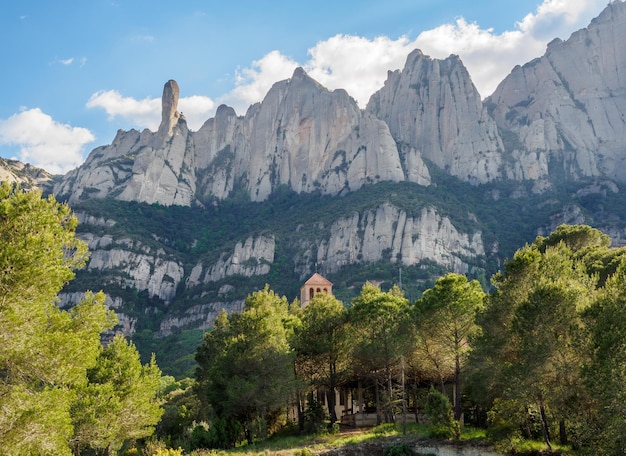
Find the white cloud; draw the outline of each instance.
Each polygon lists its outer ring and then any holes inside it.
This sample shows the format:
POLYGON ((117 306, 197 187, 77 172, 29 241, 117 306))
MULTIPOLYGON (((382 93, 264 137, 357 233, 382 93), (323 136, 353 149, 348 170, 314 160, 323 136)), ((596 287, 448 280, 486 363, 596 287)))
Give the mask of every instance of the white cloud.
POLYGON ((44 169, 54 174, 62 174, 80 165, 83 161, 83 154, 85 146, 95 140, 94 136, 88 129, 75 127, 57 122, 50 116, 44 113, 38 108, 25 110, 6 119, 0 119, 0 144, 11 146, 17 146, 19 150, 19 160, 44 169))
POLYGON ((274 83, 289 78, 298 65, 295 61, 283 55, 277 51, 272 51, 260 59, 253 62, 250 68, 239 69, 236 73, 236 86, 234 90, 222 97, 218 98, 219 104, 226 104, 234 108, 236 112, 240 115, 244 114, 249 106, 254 103, 262 100, 274 83))
MULTIPOLYGON (((161 98, 146 98, 142 100, 137 100, 131 97, 123 97, 117 90, 95 92, 87 102, 87 107, 104 109, 110 120, 121 118, 131 123, 132 127, 140 129, 147 128, 153 131, 157 130, 161 121, 161 98)), ((201 96, 192 96, 179 98, 178 110, 184 114, 190 129, 197 130, 210 116, 214 112, 215 104, 209 97, 201 96)))
MULTIPOLYGON (((364 107, 372 93, 382 87, 389 71, 403 68, 407 55, 415 48, 434 58, 445 58, 452 54, 460 55, 482 97, 491 94, 499 82, 518 64, 523 64, 544 53, 546 44, 556 36, 566 40, 576 28, 584 27, 604 7, 606 0, 545 0, 534 13, 528 14, 510 30, 497 34, 490 28, 482 28, 478 23, 469 23, 463 18, 421 33, 416 39, 410 40, 405 36, 395 39, 380 37, 371 40, 355 36, 337 35, 319 43, 309 50, 310 60, 302 65, 311 76, 329 89, 343 88, 364 107)), ((236 89, 220 99, 243 113, 249 104, 260 101, 274 82, 289 77, 292 70, 298 64, 274 50, 239 73, 236 89)))
POLYGON ((104 109, 108 116, 109 120, 113 120, 117 118, 121 118, 131 122, 132 126, 139 129, 148 128, 154 131, 157 131, 161 118, 161 100, 156 98, 146 98, 142 100, 137 100, 131 97, 123 97, 117 90, 95 92, 89 99, 86 105, 89 108, 100 108, 104 109))
POLYGON ((380 37, 370 40, 361 37, 345 35, 337 35, 327 40, 319 43, 309 51, 311 58, 304 67, 311 76, 327 88, 331 89, 344 88, 364 108, 372 93, 381 88, 387 76, 387 71, 403 67, 407 56, 414 48, 405 36, 395 40, 385 37, 380 37))
MULTIPOLYGON (((428 56, 443 59, 452 54, 460 55, 482 97, 488 96, 515 65, 523 64, 543 54, 547 43, 555 37, 566 39, 578 28, 583 27, 604 7, 606 0, 545 0, 534 12, 529 14, 507 31, 498 34, 491 28, 482 28, 480 24, 468 22, 463 18, 420 33, 415 39, 380 37, 372 39, 348 35, 337 35, 318 43, 308 51, 310 58, 306 63, 299 63, 277 51, 273 51, 236 72, 234 89, 215 101, 205 96, 195 96, 179 99, 179 110, 183 112, 192 130, 197 130, 214 112, 218 104, 226 104, 234 108, 239 115, 243 115, 251 104, 261 101, 275 82, 289 78, 297 66, 301 66, 315 79, 330 90, 344 88, 363 108, 372 94, 382 86, 387 77, 387 72, 403 68, 408 54, 415 49, 420 49, 428 56)), ((96 92, 88 101, 87 106, 104 108, 110 119, 124 118, 136 128, 149 128, 154 131, 158 128, 161 114, 161 100, 157 98, 136 99, 122 96, 116 90, 96 92)))
POLYGON ((155 37, 151 35, 136 35, 131 37, 131 41, 139 43, 152 43, 155 41, 155 37))
POLYGON ((179 99, 178 110, 185 116, 189 129, 196 131, 201 127, 203 123, 211 117, 215 113, 216 103, 211 98, 204 96, 193 95, 195 96, 183 97, 179 99))

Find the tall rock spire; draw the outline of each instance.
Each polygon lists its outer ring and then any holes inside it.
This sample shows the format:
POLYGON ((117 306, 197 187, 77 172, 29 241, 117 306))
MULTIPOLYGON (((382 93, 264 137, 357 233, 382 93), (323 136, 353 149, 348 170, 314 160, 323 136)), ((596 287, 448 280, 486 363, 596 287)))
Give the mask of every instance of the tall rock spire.
POLYGON ((173 129, 177 124, 181 114, 177 111, 177 107, 179 98, 179 86, 175 80, 169 80, 164 86, 162 98, 162 119, 159 127, 157 136, 161 139, 165 139, 171 137, 173 133, 173 129))

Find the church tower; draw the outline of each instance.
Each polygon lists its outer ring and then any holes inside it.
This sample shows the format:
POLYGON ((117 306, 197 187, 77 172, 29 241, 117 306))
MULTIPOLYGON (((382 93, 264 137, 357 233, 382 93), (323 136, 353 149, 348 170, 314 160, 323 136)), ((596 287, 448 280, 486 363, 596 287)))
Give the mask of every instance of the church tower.
POLYGON ((332 295, 332 283, 318 273, 314 273, 302 286, 300 290, 300 297, 301 307, 305 308, 316 294, 321 293, 332 295))

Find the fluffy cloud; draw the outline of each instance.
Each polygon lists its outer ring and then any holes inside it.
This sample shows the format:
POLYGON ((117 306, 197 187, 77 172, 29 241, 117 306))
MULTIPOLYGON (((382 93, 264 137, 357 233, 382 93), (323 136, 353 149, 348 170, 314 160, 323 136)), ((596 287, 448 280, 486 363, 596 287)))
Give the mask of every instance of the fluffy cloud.
POLYGON ((154 131, 158 128, 160 122, 161 112, 161 100, 154 98, 146 98, 142 100, 137 100, 131 97, 125 97, 115 90, 95 92, 87 102, 86 106, 90 108, 100 108, 104 109, 110 121, 116 118, 121 118, 130 122, 139 129, 148 128, 154 131))
MULTIPOLYGON (((148 128, 154 132, 158 129, 161 119, 161 98, 146 98, 142 100, 137 100, 131 97, 124 97, 117 90, 99 91, 92 95, 86 104, 88 108, 103 108, 111 121, 119 117, 131 123, 134 127, 139 129, 148 128)), ((185 115, 189 128, 196 130, 208 119, 215 109, 215 103, 209 98, 202 95, 179 98, 178 110, 185 115)))
POLYGON ((236 72, 236 86, 234 90, 224 96, 219 98, 219 103, 233 107, 239 115, 243 115, 251 104, 262 100, 273 84, 281 80, 289 78, 292 74, 298 63, 276 51, 272 51, 259 60, 253 62, 250 68, 241 69, 236 72))
MULTIPOLYGON (((606 0, 545 0, 534 13, 529 14, 515 25, 514 29, 497 34, 490 28, 482 28, 478 23, 469 23, 463 18, 421 33, 414 40, 404 36, 398 38, 378 37, 372 40, 352 35, 337 35, 318 43, 308 51, 310 58, 306 63, 299 63, 277 51, 273 51, 236 72, 234 89, 215 101, 203 96, 195 96, 179 99, 179 110, 183 112, 191 129, 196 130, 213 114, 218 104, 226 104, 234 108, 239 115, 243 115, 251 104, 261 101, 275 82, 289 78, 297 66, 301 66, 315 79, 330 90, 343 88, 364 108, 371 95, 383 85, 388 72, 402 68, 409 53, 417 48, 433 58, 445 58, 452 54, 458 54, 468 69, 474 83, 482 96, 490 95, 499 83, 513 68, 543 54, 548 41, 555 37, 566 39, 573 30, 587 25, 590 20, 603 7, 606 0)), ((87 103, 88 107, 99 107, 106 111, 110 119, 121 118, 131 122, 136 128, 157 130, 160 120, 160 98, 148 98, 141 100, 123 96, 116 90, 96 92, 87 103)))
MULTIPOLYGON (((545 0, 534 13, 529 14, 511 30, 498 34, 490 28, 483 28, 460 17, 454 24, 444 24, 431 30, 425 31, 412 41, 406 36, 395 39, 381 37, 370 40, 355 36, 337 35, 319 43, 308 51, 311 58, 302 65, 311 76, 330 89, 343 88, 364 107, 372 93, 382 86, 389 70, 402 69, 407 56, 415 48, 434 58, 445 58, 454 53, 461 57, 481 95, 486 96, 492 93, 496 86, 510 71, 515 65, 524 63, 543 54, 548 41, 556 37, 567 39, 574 29, 586 26, 603 6, 607 0, 545 0)), ((240 72, 246 76, 237 80, 237 87, 224 100, 237 99, 237 106, 245 106, 260 101, 279 75, 290 75, 296 63, 274 51, 240 72)))
POLYGON ((0 144, 8 146, 16 146, 19 154, 18 159, 56 174, 62 174, 80 165, 83 161, 83 153, 86 145, 94 141, 94 136, 88 129, 76 127, 54 121, 52 117, 44 113, 38 108, 26 110, 12 116, 5 120, 0 119, 0 144))

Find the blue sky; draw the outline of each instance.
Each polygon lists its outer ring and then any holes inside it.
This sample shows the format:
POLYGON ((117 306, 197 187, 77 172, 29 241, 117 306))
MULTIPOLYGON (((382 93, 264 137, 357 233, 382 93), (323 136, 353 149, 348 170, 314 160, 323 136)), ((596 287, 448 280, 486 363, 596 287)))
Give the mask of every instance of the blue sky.
POLYGON ((54 173, 63 173, 81 164, 94 147, 111 143, 118 129, 157 129, 160 118, 160 99, 165 81, 175 78, 181 89, 179 108, 185 115, 192 130, 197 130, 222 102, 234 107, 240 116, 253 103, 261 100, 273 82, 288 78, 299 65, 328 89, 344 88, 364 107, 371 94, 383 85, 388 70, 401 69, 409 52, 417 48, 434 58, 444 58, 452 53, 460 55, 482 96, 488 96, 513 67, 542 55, 548 42, 557 37, 566 39, 576 30, 587 25, 606 5, 608 0, 400 0, 320 1, 312 2, 240 0, 236 2, 135 0, 23 0, 2 3, 0 7, 0 57, 4 64, 0 76, 0 156, 28 162, 54 173))

